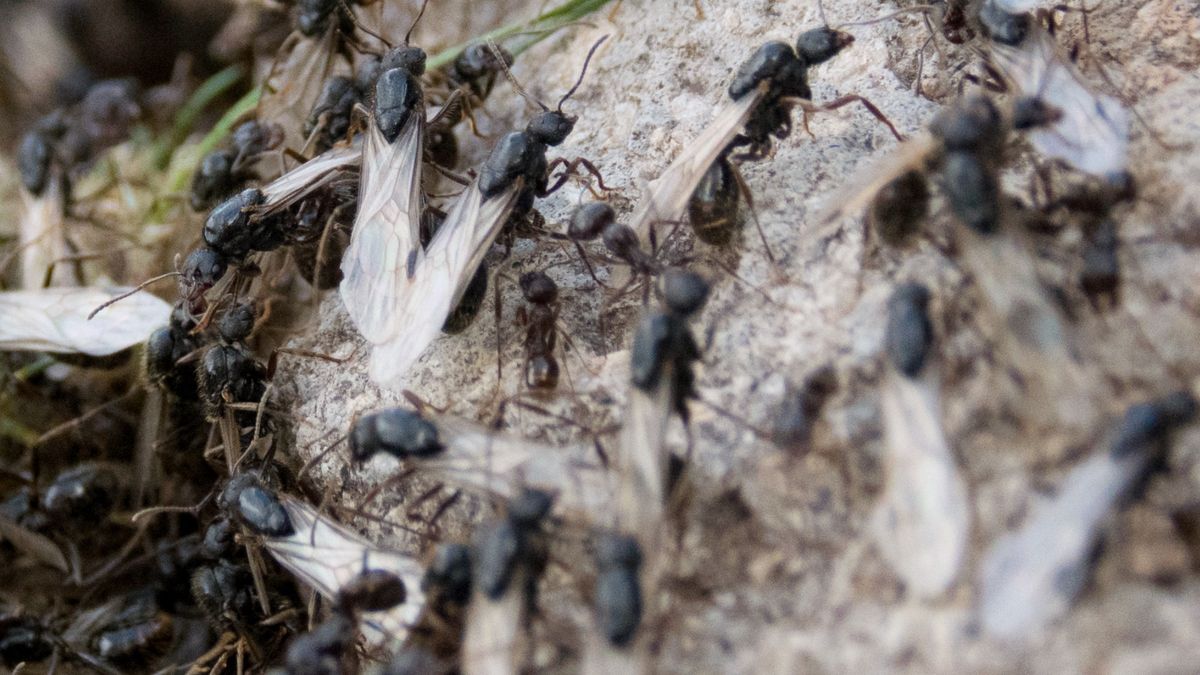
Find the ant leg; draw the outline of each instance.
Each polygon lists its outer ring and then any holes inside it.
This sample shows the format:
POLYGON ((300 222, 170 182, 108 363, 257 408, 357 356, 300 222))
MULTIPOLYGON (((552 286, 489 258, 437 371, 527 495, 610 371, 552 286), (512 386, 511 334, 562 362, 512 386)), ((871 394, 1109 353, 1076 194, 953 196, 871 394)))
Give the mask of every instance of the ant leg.
POLYGON ((753 200, 753 196, 749 187, 736 164, 730 163, 730 168, 749 209, 764 248, 767 258, 776 274, 783 275, 774 255, 762 229, 753 200))
POLYGON ((834 110, 856 102, 861 104, 874 116, 889 128, 898 141, 905 141, 904 136, 900 134, 891 121, 878 107, 866 98, 856 94, 850 94, 818 106, 803 100, 800 105, 807 112, 821 112, 834 110))
MULTIPOLYGON (((427 128, 431 128, 437 125, 447 118, 451 117, 451 114, 460 111, 455 109, 456 105, 460 110, 464 104, 464 96, 461 89, 455 89, 449 95, 433 118, 429 119, 426 124, 427 128)), ((446 126, 453 126, 451 123, 446 126)))
POLYGON ((267 379, 272 379, 278 362, 278 358, 280 354, 284 354, 318 359, 332 363, 341 364, 348 362, 353 359, 359 348, 358 346, 349 354, 343 357, 338 357, 300 349, 280 347, 273 350, 268 360, 267 371, 267 379))
POLYGON ((598 168, 586 158, 578 157, 569 161, 564 158, 560 157, 552 160, 548 166, 546 175, 552 174, 554 170, 560 166, 564 167, 563 173, 558 176, 555 183, 539 196, 544 197, 560 189, 567 179, 578 172, 578 167, 582 166, 585 170, 596 178, 600 188, 606 192, 612 189, 604 184, 602 175, 598 168))

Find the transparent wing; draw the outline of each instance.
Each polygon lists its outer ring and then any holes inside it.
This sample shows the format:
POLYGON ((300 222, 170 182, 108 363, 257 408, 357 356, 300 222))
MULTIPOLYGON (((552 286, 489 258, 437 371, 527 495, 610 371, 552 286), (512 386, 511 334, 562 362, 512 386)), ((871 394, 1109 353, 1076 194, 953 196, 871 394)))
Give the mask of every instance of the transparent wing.
POLYGON ((363 157, 358 209, 351 240, 342 261, 343 280, 338 289, 348 313, 361 334, 370 342, 381 342, 395 335, 407 325, 398 321, 397 305, 402 289, 411 281, 407 278, 409 258, 419 247, 419 227, 422 205, 420 181, 424 131, 423 114, 412 114, 393 144, 389 144, 373 122, 370 127, 363 157))
POLYGON ((408 628, 416 623, 425 605, 425 597, 421 587, 424 570, 416 559, 399 553, 378 548, 353 531, 322 515, 306 502, 280 494, 279 499, 287 511, 296 532, 287 537, 264 537, 263 545, 278 562, 305 584, 328 600, 335 598, 339 590, 365 568, 383 570, 396 574, 405 582, 406 602, 386 612, 368 612, 363 615, 363 629, 368 641, 374 645, 393 645, 406 637, 408 628))
POLYGON ((626 411, 619 438, 620 454, 618 479, 620 487, 618 491, 617 514, 621 530, 638 533, 645 546, 645 539, 653 536, 662 521, 666 495, 666 475, 668 456, 664 444, 666 428, 673 410, 670 381, 670 365, 664 367, 657 386, 649 393, 631 385, 626 411))
POLYGON ((556 494, 554 509, 558 516, 587 525, 594 521, 597 515, 611 512, 612 498, 605 470, 598 463, 584 459, 590 451, 589 446, 556 447, 493 431, 478 423, 454 416, 429 417, 436 426, 445 450, 431 457, 412 460, 424 473, 502 501, 514 499, 522 487, 536 487, 556 494))
POLYGON ((167 324, 172 306, 159 298, 144 292, 136 293, 107 307, 89 321, 87 316, 100 305, 132 289, 87 287, 83 288, 53 288, 0 292, 0 350, 78 353, 94 356, 108 356, 145 341, 153 331, 167 324))
POLYGON ((926 160, 938 147, 936 142, 928 132, 923 132, 904 142, 881 160, 869 162, 828 198, 817 215, 817 222, 828 223, 843 217, 861 213, 876 195, 886 184, 911 170, 922 168, 926 160))
POLYGON ((524 579, 527 573, 522 567, 518 567, 506 593, 498 600, 493 601, 478 590, 473 591, 464 632, 462 659, 463 672, 467 675, 513 675, 520 671, 519 657, 522 651, 523 631, 526 601, 520 589, 525 586, 524 579))
POLYGON ((705 173, 729 143, 741 130, 752 112, 764 95, 764 87, 760 87, 735 101, 726 104, 695 141, 689 144, 685 149, 657 179, 651 181, 629 224, 643 242, 648 241, 650 226, 657 222, 678 221, 692 194, 705 173))
POLYGON ((261 188, 265 198, 263 209, 273 211, 284 209, 326 184, 342 171, 357 166, 362 158, 362 147, 357 142, 353 145, 333 148, 299 165, 261 188))
POLYGON ((1150 458, 1143 450, 1120 456, 1102 452, 1086 460, 1068 474, 1054 498, 1037 506, 1023 528, 997 541, 986 554, 981 567, 981 621, 986 631, 999 637, 1018 638, 1036 634, 1041 627, 1064 613, 1086 580, 1090 558, 1101 523, 1147 466, 1150 458))
POLYGON ((1020 14, 1029 12, 1041 8, 1049 8, 1056 4, 1058 0, 987 0, 1006 13, 1011 14, 1020 14))
POLYGON ((326 79, 333 71, 334 44, 337 37, 335 28, 331 26, 321 37, 305 38, 295 33, 294 43, 282 63, 276 65, 266 81, 258 109, 257 119, 269 120, 280 125, 285 132, 284 147, 302 148, 305 140, 301 135, 305 119, 314 106, 326 79))
POLYGON ((910 589, 920 597, 933 597, 945 591, 953 582, 961 567, 967 542, 970 514, 964 484, 943 434, 936 394, 925 378, 913 380, 892 373, 880 394, 885 424, 887 482, 877 513, 877 540, 882 553, 910 589))
POLYGON ((1059 49, 1052 36, 1036 22, 1030 22, 1029 33, 1020 44, 1013 46, 996 43, 991 44, 987 58, 1006 80, 1010 88, 1024 95, 1040 97, 1044 102, 1062 112, 1062 118, 1052 125, 1032 130, 1029 135, 1030 141, 1037 150, 1048 157, 1061 160, 1081 171, 1105 177, 1126 170, 1128 163, 1129 115, 1124 106, 1113 97, 1096 92, 1087 84, 1081 72, 1059 49))
MULTIPOLYGON (((24 288, 33 289, 42 287, 51 263, 61 260, 69 254, 66 238, 62 183, 61 177, 54 175, 48 181, 43 193, 35 197, 22 189, 24 205, 20 226, 21 283, 24 288)), ((69 265, 58 265, 51 279, 51 286, 73 285, 69 265)))
POLYGON ((476 182, 471 183, 456 201, 427 249, 417 253, 414 278, 403 277, 394 307, 393 324, 404 329, 385 341, 375 344, 371 357, 370 372, 372 379, 384 386, 399 388, 409 369, 439 334, 443 325, 508 217, 521 186, 519 181, 503 193, 484 201, 476 182))

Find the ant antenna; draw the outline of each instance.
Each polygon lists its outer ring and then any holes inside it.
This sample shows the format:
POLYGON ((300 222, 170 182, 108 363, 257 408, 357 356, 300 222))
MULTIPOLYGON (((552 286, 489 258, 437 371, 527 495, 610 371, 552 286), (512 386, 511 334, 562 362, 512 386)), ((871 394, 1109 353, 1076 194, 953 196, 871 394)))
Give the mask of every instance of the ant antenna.
POLYGON ((898 10, 875 18, 842 24, 839 28, 843 28, 853 26, 864 26, 882 22, 896 17, 902 15, 912 13, 923 13, 927 14, 936 8, 932 5, 915 5, 898 10))
POLYGON ((598 40, 591 48, 588 53, 578 78, 575 83, 558 102, 557 111, 562 113, 562 106, 575 92, 582 83, 591 60, 598 48, 608 39, 609 35, 605 35, 598 40))
POLYGON ((358 20, 357 16, 349 6, 347 0, 338 0, 344 12, 356 29, 361 31, 379 40, 381 43, 390 48, 392 44, 383 36, 368 28, 358 20))
POLYGON ((404 40, 405 45, 409 45, 411 34, 422 17, 425 10, 428 4, 428 0, 423 0, 421 8, 406 34, 404 40))
POLYGON ((132 289, 105 302, 93 310, 87 317, 89 321, 101 311, 119 301, 129 297, 139 292, 149 285, 166 278, 180 275, 180 272, 169 272, 154 277, 140 284, 132 289))
POLYGON ((547 106, 527 92, 511 72, 498 46, 493 40, 489 39, 486 44, 488 48, 497 59, 507 80, 523 98, 538 105, 544 112, 548 112, 549 108, 547 106))

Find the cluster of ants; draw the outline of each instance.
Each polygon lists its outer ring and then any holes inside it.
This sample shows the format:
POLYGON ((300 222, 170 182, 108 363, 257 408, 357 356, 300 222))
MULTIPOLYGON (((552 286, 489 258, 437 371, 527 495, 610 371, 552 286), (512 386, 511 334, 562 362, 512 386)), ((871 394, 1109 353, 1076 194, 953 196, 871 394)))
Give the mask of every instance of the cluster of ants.
MULTIPOLYGON (((370 543, 297 497, 305 486, 275 459, 277 417, 267 405, 277 351, 263 361, 250 345, 269 317, 255 307, 286 262, 270 255, 284 247, 315 294, 337 286, 351 320, 371 347, 371 378, 393 386, 438 334, 466 331, 483 304, 489 280, 485 259, 495 243, 521 236, 554 236, 572 242, 595 279, 583 244, 600 238, 611 257, 645 280, 645 303, 656 278, 661 306, 646 311, 633 334, 629 400, 619 452, 600 466, 615 520, 585 516, 595 557, 594 611, 602 641, 584 648, 589 664, 641 668, 654 640, 643 627, 643 606, 662 581, 670 554, 663 542, 683 461, 663 447, 662 430, 674 414, 687 423, 702 350, 687 324, 705 305, 710 283, 698 274, 659 261, 655 225, 688 219, 696 240, 728 247, 740 233, 739 201, 750 197, 737 165, 769 158, 774 140, 788 138, 796 105, 808 114, 859 102, 903 140, 878 107, 853 95, 817 107, 810 102, 809 71, 853 44, 849 34, 825 26, 802 33, 795 44, 767 42, 739 67, 727 90, 731 100, 697 141, 653 182, 627 224, 602 200, 579 206, 563 234, 548 233, 533 206, 583 168, 605 184, 588 160, 547 159, 548 150, 564 142, 577 121, 561 109, 581 83, 596 42, 577 81, 553 110, 544 106, 525 129, 503 135, 479 169, 460 176, 454 127, 484 103, 499 75, 511 79, 513 57, 493 42, 470 45, 445 70, 426 74, 426 53, 408 42, 376 54, 363 45, 375 36, 341 0, 300 0, 292 5, 296 28, 287 69, 267 76, 265 96, 310 110, 299 130, 265 117, 238 125, 227 145, 204 156, 195 172, 188 204, 205 215, 201 241, 178 268, 179 298, 168 319, 144 344, 144 374, 179 426, 175 458, 163 467, 189 485, 162 505, 135 514, 139 536, 85 581, 107 589, 67 625, 17 611, 0 617, 0 658, 10 667, 60 657, 109 674, 151 663, 197 672, 275 666, 292 675, 355 672, 364 656, 382 662, 385 673, 512 672, 526 662, 518 642, 536 608, 537 584, 549 561, 549 535, 579 498, 570 483, 531 486, 487 481, 484 491, 507 504, 502 518, 480 527, 470 544, 442 543, 427 565, 370 543), (352 47, 360 52, 352 72, 319 83, 287 80, 352 47), (425 186, 442 177, 463 188, 439 209, 425 186), (273 157, 301 162, 270 180, 262 176, 273 157), (211 437, 187 433, 189 416, 213 423, 211 437), (130 555, 143 540, 154 542, 141 558, 130 555), (305 139, 302 150, 282 148, 294 136, 305 139)), ((966 227, 965 249, 985 250, 1003 236, 1013 210, 999 183, 1010 131, 1050 131, 1072 114, 1036 92, 1021 91, 1007 110, 987 96, 967 96, 937 114, 922 137, 905 141, 897 157, 836 200, 827 220, 864 210, 874 238, 894 247, 912 241, 928 218, 934 183, 955 220, 966 227)), ((50 565, 70 565, 43 532, 54 527, 81 533, 78 547, 113 553, 111 543, 81 532, 102 526, 129 486, 117 468, 94 461, 61 473, 44 491, 27 490, 3 503, 2 533, 50 565)), ((136 94, 117 82, 97 84, 80 105, 44 118, 20 145, 19 166, 23 184, 33 196, 68 184, 69 168, 124 138, 137 111, 136 94)), ((1114 302, 1119 282, 1113 209, 1134 195, 1129 173, 1109 173, 1100 187, 1066 195, 1040 206, 1041 223, 1060 210, 1079 215, 1087 224, 1081 286, 1090 297, 1114 302)), ((443 460, 454 450, 453 423, 425 412, 393 408, 360 416, 347 434, 351 460, 361 465, 382 453, 415 465, 443 460)), ((557 387, 558 287, 545 272, 529 272, 518 283, 527 303, 523 385, 550 392, 557 387)), ((885 352, 900 382, 928 374, 933 341, 926 288, 905 283, 890 300, 885 352)), ((1109 459, 1132 471, 1148 471, 1156 462, 1129 462, 1194 414, 1195 400, 1179 393, 1131 411, 1116 435, 1109 459)), ((1053 353, 1062 330, 1036 291, 989 288, 988 262, 971 270, 1023 349, 1053 353)), ((957 577, 967 526, 957 520, 920 567, 892 561, 912 587, 939 594, 957 577)), ((836 383, 822 373, 783 406, 772 438, 782 445, 800 444, 836 383)), ((976 17, 944 16, 947 32, 974 25, 997 45, 1023 46, 1038 24, 989 0, 976 17)), ((924 486, 953 508, 963 500, 950 455, 943 448, 930 455, 945 468, 943 485, 924 486)), ((934 513, 904 513, 897 497, 896 535, 920 539, 934 513)), ((899 384, 895 400, 936 420, 936 408, 899 384)), ((1140 481, 1128 478, 1109 490, 1115 500, 1140 481)))

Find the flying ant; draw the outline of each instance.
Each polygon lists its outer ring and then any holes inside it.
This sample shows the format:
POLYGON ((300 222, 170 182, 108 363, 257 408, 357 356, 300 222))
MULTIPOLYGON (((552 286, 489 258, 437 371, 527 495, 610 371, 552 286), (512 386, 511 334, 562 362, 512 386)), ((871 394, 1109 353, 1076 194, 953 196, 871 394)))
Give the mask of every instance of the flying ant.
POLYGON ((807 68, 827 61, 853 42, 853 36, 823 26, 801 34, 794 48, 782 42, 771 42, 762 46, 741 65, 728 89, 732 101, 719 111, 706 129, 650 186, 634 213, 630 226, 643 242, 647 241, 651 225, 656 222, 676 222, 686 208, 700 220, 692 225, 701 240, 722 243, 728 241, 736 224, 734 216, 739 192, 749 198, 749 192, 738 176, 732 160, 758 160, 767 156, 772 146, 771 137, 785 139, 791 131, 790 110, 797 100, 805 113, 832 110, 858 101, 889 127, 897 138, 902 138, 887 119, 873 104, 857 95, 846 96, 819 106, 810 104, 811 91, 807 79, 807 68))
MULTIPOLYGON (((580 85, 588 63, 604 39, 591 48, 579 80, 561 99, 559 110, 546 110, 531 121, 525 131, 509 133, 498 142, 480 170, 477 178, 453 203, 443 224, 425 249, 415 246, 416 236, 412 237, 406 250, 395 250, 395 255, 346 268, 342 288, 347 304, 364 302, 363 298, 382 293, 389 294, 390 302, 371 304, 389 309, 386 313, 374 312, 364 335, 374 345, 369 372, 375 381, 395 386, 433 339, 466 292, 493 241, 513 215, 522 216, 530 211, 535 197, 545 195, 561 186, 576 163, 560 159, 547 163, 546 149, 561 143, 574 127, 575 119, 564 114, 560 107, 580 85), (567 169, 552 187, 549 183, 550 172, 561 163, 567 169), (363 292, 347 298, 346 289, 362 288, 363 292)), ((373 252, 378 259, 380 250, 390 250, 378 245, 373 252)), ((416 229, 419 217, 408 224, 416 229)))

